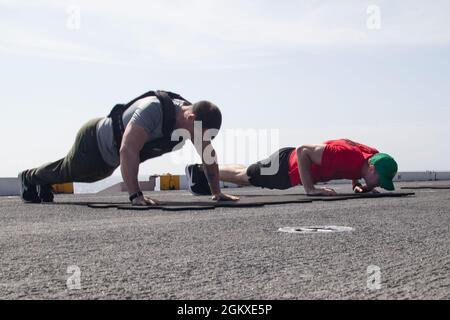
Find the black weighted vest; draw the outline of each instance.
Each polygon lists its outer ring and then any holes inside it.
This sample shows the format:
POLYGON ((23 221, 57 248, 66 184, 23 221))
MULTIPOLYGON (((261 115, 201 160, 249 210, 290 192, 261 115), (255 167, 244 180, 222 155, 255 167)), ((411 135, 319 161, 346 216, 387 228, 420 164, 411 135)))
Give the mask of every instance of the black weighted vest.
POLYGON ((152 96, 157 97, 161 104, 163 113, 163 122, 162 127, 163 137, 154 140, 146 143, 140 153, 140 161, 143 162, 149 159, 157 157, 172 151, 175 146, 182 142, 182 138, 176 141, 172 141, 172 134, 175 128, 176 116, 176 107, 172 100, 177 99, 184 101, 191 106, 191 103, 179 95, 178 94, 166 91, 150 91, 134 99, 126 104, 116 104, 108 116, 108 117, 112 119, 113 133, 118 153, 119 153, 125 128, 123 122, 123 114, 130 106, 140 99, 152 96))

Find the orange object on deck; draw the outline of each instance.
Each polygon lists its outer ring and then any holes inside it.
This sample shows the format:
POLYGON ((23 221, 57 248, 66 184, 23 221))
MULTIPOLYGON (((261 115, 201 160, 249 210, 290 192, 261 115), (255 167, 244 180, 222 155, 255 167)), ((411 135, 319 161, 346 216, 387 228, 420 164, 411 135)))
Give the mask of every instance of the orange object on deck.
POLYGON ((73 183, 65 183, 63 184, 58 184, 52 185, 52 190, 53 188, 54 193, 61 194, 73 194, 74 192, 74 188, 73 183))

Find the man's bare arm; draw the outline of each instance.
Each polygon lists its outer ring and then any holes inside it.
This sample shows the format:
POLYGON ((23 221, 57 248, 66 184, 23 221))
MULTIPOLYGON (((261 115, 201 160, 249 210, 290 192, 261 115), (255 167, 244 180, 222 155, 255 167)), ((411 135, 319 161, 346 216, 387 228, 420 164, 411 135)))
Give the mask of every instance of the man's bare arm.
POLYGON ((217 163, 213 164, 206 164, 204 163, 205 172, 208 182, 210 186, 212 195, 219 195, 221 192, 220 186, 219 169, 217 163))
MULTIPOLYGON (((137 193, 140 189, 138 181, 138 176, 140 161, 140 152, 149 137, 146 131, 140 126, 133 123, 130 123, 126 128, 124 133, 120 150, 120 155, 121 171, 123 179, 128 189, 130 195, 137 193)), ((148 204, 156 204, 156 202, 149 198, 142 196, 143 197, 136 198, 133 204, 139 204, 143 205, 148 204)))
POLYGON ((202 160, 204 170, 213 196, 221 193, 219 171, 217 157, 216 153, 213 147, 209 141, 203 141, 201 150, 197 150, 202 160))
POLYGON ((321 165, 323 152, 326 146, 322 144, 318 144, 316 145, 303 145, 297 149, 298 163, 300 177, 305 191, 309 195, 333 195, 337 193, 333 189, 325 188, 315 188, 314 181, 311 172, 311 164, 321 165))
POLYGON ((201 150, 197 149, 197 151, 200 155, 208 182, 210 186, 211 192, 214 200, 231 200, 235 201, 240 199, 238 197, 222 194, 220 186, 220 179, 218 162, 216 153, 212 145, 209 141, 204 141, 201 150))

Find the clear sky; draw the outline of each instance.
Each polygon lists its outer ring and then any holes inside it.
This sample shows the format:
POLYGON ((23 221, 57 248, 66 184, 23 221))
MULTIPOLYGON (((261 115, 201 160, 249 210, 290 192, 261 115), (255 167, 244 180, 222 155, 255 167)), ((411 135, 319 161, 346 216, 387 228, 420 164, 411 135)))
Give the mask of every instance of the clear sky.
MULTIPOLYGON (((103 1, 97 0, 43 1, 0 0, 0 46, 1 138, 0 177, 15 176, 18 171, 63 157, 71 146, 78 128, 89 119, 106 115, 115 103, 125 102, 150 89, 165 89, 177 92, 192 101, 211 100, 221 107, 224 117, 224 129, 279 129, 281 146, 294 146, 345 137, 368 144, 392 155, 397 159, 401 171, 418 170, 450 170, 450 16, 450 2, 442 0, 336 1, 195 0, 103 1)), ((141 174, 182 172, 183 164, 170 162, 167 156, 141 165, 141 174)), ((226 152, 219 144, 217 152, 226 152)))

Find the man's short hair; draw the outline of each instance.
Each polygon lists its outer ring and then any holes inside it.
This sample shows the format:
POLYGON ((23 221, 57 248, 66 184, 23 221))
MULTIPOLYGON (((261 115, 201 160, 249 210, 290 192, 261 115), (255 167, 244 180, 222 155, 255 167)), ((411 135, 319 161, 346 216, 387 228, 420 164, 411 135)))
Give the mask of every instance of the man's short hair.
POLYGON ((222 122, 222 115, 220 109, 214 104, 208 101, 200 101, 193 104, 192 111, 196 117, 195 121, 202 121, 203 128, 208 129, 215 129, 220 130, 222 122))

